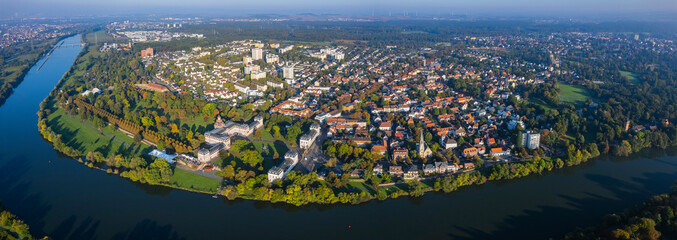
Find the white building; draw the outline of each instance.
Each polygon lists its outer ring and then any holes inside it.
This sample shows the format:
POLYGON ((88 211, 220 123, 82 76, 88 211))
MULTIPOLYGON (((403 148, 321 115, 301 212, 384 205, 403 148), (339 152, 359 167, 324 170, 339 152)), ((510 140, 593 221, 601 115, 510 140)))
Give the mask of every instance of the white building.
POLYGON ((294 67, 292 66, 284 66, 283 69, 283 78, 288 79, 294 79, 294 67))
POLYGON ((248 56, 244 56, 243 59, 243 64, 246 65, 252 64, 252 58, 248 56))
POLYGON ((269 80, 265 83, 269 86, 276 88, 283 88, 284 86, 285 85, 281 82, 271 81, 269 80))
POLYGON ((279 53, 282 54, 286 52, 291 51, 293 49, 294 45, 288 45, 284 47, 278 49, 279 53))
POLYGON ((534 149, 539 148, 540 144, 540 135, 538 132, 532 131, 526 131, 522 132, 519 138, 518 144, 522 147, 525 148, 534 149))
POLYGON ((203 162, 201 163, 206 163, 218 157, 220 151, 225 149, 225 148, 224 144, 220 143, 219 143, 212 145, 208 148, 203 148, 198 151, 198 161, 203 162))
POLYGON ((256 65, 249 65, 244 67, 244 74, 250 74, 255 71, 259 71, 260 70, 260 66, 256 65))
POLYGON ((271 183, 272 182, 279 179, 283 179, 295 166, 298 162, 299 158, 299 153, 293 150, 287 152, 284 156, 285 161, 280 165, 281 166, 271 168, 268 172, 268 179, 271 183))
POLYGON ((253 48, 252 51, 252 60, 259 60, 263 58, 262 49, 258 48, 253 48))
POLYGON ((321 127, 319 124, 313 123, 310 128, 310 132, 305 134, 301 136, 299 145, 301 149, 305 149, 309 148, 321 133, 321 127))
POLYGON ((279 58, 278 55, 272 54, 267 54, 265 58, 266 63, 275 63, 279 62, 279 58))
POLYGON ((440 138, 440 144, 446 149, 453 149, 457 147, 458 145, 456 141, 454 139, 446 137, 442 137, 444 138, 440 138))

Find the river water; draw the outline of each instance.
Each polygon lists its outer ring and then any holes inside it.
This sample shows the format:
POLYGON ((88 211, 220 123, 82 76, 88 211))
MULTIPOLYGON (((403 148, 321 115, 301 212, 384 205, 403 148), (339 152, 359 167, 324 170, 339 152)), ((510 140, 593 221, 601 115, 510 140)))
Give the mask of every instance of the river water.
MULTIPOLYGON (((400 198, 380 202, 374 201, 356 206, 309 206, 297 207, 253 201, 214 199, 210 195, 139 184, 86 167, 71 159, 60 156, 41 137, 36 128, 38 106, 68 69, 81 49, 77 46, 55 50, 40 71, 31 70, 23 82, 0 109, 0 199, 6 207, 29 224, 36 235, 48 235, 55 239, 304 239, 312 238, 331 239, 391 238, 396 239, 542 239, 557 237, 580 226, 597 224, 604 215, 637 205, 652 195, 668 192, 673 182, 677 180, 677 150, 646 151, 631 158, 598 159, 579 166, 556 171, 540 176, 531 176, 517 180, 494 182, 448 194, 429 193, 420 199, 400 198)), ((66 44, 80 44, 80 35, 65 39, 66 44)))

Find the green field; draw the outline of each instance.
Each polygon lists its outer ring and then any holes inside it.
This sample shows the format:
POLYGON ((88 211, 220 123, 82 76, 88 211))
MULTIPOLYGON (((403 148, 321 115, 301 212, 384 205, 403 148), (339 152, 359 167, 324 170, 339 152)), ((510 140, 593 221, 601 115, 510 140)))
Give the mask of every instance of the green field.
POLYGON ((631 72, 625 71, 620 71, 621 76, 623 77, 627 77, 630 82, 634 84, 635 84, 639 83, 639 79, 638 79, 636 74, 631 72))
POLYGON ((275 144, 269 142, 257 141, 253 141, 252 143, 256 149, 256 150, 260 152, 263 157, 273 157, 275 151, 276 151, 281 158, 288 150, 288 148, 284 144, 280 142, 276 142, 275 144), (263 146, 267 146, 267 150, 263 150, 263 146))
POLYGON ((589 91, 583 87, 579 86, 569 85, 559 83, 560 93, 560 101, 565 102, 571 103, 576 105, 585 103, 587 99, 591 98, 589 91))
MULTIPOLYGON (((134 149, 123 145, 109 137, 102 134, 97 130, 90 127, 67 115, 64 110, 56 107, 56 110, 47 117, 48 125, 57 133, 62 134, 62 140, 68 145, 85 153, 95 151, 100 152, 107 156, 113 154, 131 151, 135 151, 134 149)), ((130 145, 133 143, 133 139, 116 130, 104 129, 104 132, 109 133, 117 139, 130 145)), ((150 150, 150 146, 142 144, 140 151, 150 150)))
POLYGON ((551 110, 552 108, 551 106, 540 99, 534 98, 530 98, 529 97, 528 102, 538 105, 542 107, 547 111, 551 110))
POLYGON ((216 192, 219 186, 219 181, 215 179, 210 178, 199 175, 177 168, 175 168, 174 173, 171 180, 170 179, 170 184, 174 185, 179 187, 192 189, 212 192, 216 192))

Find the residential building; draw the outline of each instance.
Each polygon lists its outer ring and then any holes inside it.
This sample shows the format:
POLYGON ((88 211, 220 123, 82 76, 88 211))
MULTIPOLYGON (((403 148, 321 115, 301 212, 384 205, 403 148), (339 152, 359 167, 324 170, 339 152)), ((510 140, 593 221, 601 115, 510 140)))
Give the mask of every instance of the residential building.
POLYGON ((252 60, 261 60, 263 58, 262 49, 258 48, 253 48, 252 51, 252 60))
POLYGON ((534 131, 525 131, 520 134, 520 135, 518 139, 518 143, 520 147, 532 149, 535 149, 539 148, 540 144, 540 135, 538 132, 534 131))

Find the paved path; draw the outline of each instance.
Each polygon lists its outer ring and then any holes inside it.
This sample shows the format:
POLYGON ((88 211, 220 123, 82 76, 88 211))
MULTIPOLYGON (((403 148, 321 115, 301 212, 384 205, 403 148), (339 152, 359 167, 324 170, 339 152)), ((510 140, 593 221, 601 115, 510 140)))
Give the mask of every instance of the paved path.
POLYGON ((189 172, 206 177, 214 179, 221 181, 223 179, 213 174, 215 172, 213 171, 209 172, 201 170, 198 170, 187 167, 177 164, 176 167, 189 172))

